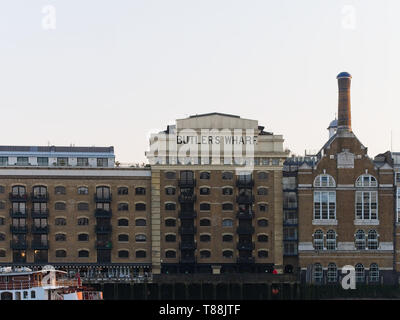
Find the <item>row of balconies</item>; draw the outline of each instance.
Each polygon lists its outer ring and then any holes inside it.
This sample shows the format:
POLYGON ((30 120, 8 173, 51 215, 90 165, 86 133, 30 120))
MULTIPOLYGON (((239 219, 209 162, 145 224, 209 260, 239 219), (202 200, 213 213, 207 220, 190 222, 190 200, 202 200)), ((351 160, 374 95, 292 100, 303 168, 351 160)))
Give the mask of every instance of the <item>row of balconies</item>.
MULTIPOLYGON (((252 234, 255 232, 255 228, 251 225, 239 225, 236 230, 238 235, 245 235, 252 234)), ((179 228, 179 233, 182 235, 186 235, 194 234, 197 232, 197 228, 194 226, 182 226, 180 227, 179 228)))
MULTIPOLYGON (((29 198, 27 193, 15 193, 11 192, 10 194, 9 192, 9 199, 12 201, 24 202, 28 201, 29 198)), ((45 202, 49 201, 49 196, 48 192, 42 193, 36 193, 32 192, 30 196, 30 200, 35 201, 45 202)))
MULTIPOLYGON (((254 186, 254 179, 250 177, 248 179, 246 176, 246 179, 240 178, 239 177, 236 181, 236 186, 240 188, 249 188, 254 186)), ((178 181, 178 186, 182 188, 194 188, 196 185, 196 179, 181 179, 179 180, 178 181)))
MULTIPOLYGON (((181 250, 195 250, 197 247, 197 243, 194 241, 182 241, 181 243, 180 241, 179 248, 181 250)), ((239 241, 237 244, 237 249, 240 250, 244 250, 251 251, 255 249, 255 243, 253 242, 247 242, 239 241)))
MULTIPOLYGON (((49 244, 47 240, 33 240, 32 239, 30 248, 36 250, 46 250, 49 248, 49 244)), ((12 249, 23 250, 29 249, 28 248, 28 246, 27 241, 19 240, 10 240, 10 246, 12 249)))
MULTIPOLYGON (((181 257, 179 261, 180 263, 185 264, 193 264, 197 263, 197 258, 194 256, 189 256, 187 257, 181 257)), ((238 257, 237 259, 237 263, 244 264, 250 263, 254 263, 255 262, 255 258, 251 256, 247 257, 238 257)))
MULTIPOLYGON (((37 234, 45 234, 49 232, 49 226, 31 226, 31 232, 37 234)), ((28 231, 28 227, 26 226, 12 226, 14 225, 10 226, 10 231, 15 234, 20 233, 27 233, 28 231)))
MULTIPOLYGON (((35 210, 33 209, 30 211, 31 213, 32 218, 47 218, 49 214, 49 209, 41 210, 35 210)), ((22 211, 11 209, 10 210, 10 217, 13 218, 28 218, 27 211, 22 211)))

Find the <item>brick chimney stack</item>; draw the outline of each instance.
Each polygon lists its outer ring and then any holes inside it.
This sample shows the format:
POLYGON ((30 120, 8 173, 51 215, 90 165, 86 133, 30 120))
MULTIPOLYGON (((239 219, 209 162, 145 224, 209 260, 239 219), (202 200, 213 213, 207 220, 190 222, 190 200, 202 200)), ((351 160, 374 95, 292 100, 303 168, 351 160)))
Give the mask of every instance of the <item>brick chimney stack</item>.
POLYGON ((351 80, 352 76, 346 72, 342 72, 337 76, 339 92, 338 99, 338 124, 337 131, 338 133, 343 132, 352 132, 351 125, 351 113, 350 92, 351 80))

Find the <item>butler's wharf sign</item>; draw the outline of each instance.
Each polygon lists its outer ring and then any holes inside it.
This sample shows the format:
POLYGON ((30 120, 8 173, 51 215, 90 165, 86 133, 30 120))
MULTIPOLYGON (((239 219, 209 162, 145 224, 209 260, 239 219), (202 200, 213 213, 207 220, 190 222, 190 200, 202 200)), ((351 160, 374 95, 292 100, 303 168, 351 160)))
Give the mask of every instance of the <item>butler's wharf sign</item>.
POLYGON ((187 129, 182 129, 175 132, 152 134, 150 140, 150 150, 147 155, 151 164, 228 164, 240 166, 241 168, 245 167, 252 170, 254 163, 254 149, 257 142, 257 136, 254 129, 203 129, 199 130, 187 129))
POLYGON ((191 136, 177 135, 176 140, 177 144, 255 144, 257 140, 257 136, 219 136, 213 136, 209 135, 203 136, 204 135, 195 136, 191 136))

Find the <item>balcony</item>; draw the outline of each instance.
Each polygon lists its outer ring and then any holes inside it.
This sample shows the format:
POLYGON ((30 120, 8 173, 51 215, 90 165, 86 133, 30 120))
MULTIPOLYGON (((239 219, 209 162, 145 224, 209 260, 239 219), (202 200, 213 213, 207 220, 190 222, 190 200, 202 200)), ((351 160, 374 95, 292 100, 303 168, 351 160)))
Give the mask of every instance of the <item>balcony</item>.
POLYGON ((182 226, 179 228, 179 232, 181 235, 190 234, 188 235, 192 234, 195 234, 196 232, 196 227, 192 226, 182 226))
POLYGON ((18 193, 10 193, 9 196, 10 201, 26 202, 28 200, 28 196, 25 192, 24 194, 18 193))
POLYGON ((48 240, 32 240, 31 244, 31 248, 35 250, 45 250, 49 249, 49 245, 48 240))
POLYGON ((31 193, 31 200, 34 201, 45 202, 49 201, 49 195, 46 191, 45 193, 31 193))
POLYGON ((15 226, 11 225, 10 228, 11 233, 15 234, 22 233, 27 233, 27 226, 15 226))
POLYGON ((239 219, 246 220, 250 220, 254 218, 255 214, 254 212, 238 212, 237 214, 237 218, 239 219))
POLYGON ((249 225, 242 225, 237 228, 237 233, 240 234, 247 235, 245 234, 249 235, 247 234, 253 234, 255 230, 253 226, 249 225))
POLYGON ((95 228, 95 232, 99 234, 106 234, 111 233, 112 229, 112 226, 110 225, 96 225, 95 228))
POLYGON ((189 263, 193 264, 196 263, 196 257, 192 256, 187 256, 189 257, 181 257, 179 262, 185 264, 189 263))
POLYGON ((195 211, 179 211, 179 218, 182 219, 195 219, 197 216, 197 212, 195 211))
POLYGON ((98 240, 97 242, 96 240, 95 248, 99 250, 111 250, 112 248, 112 242, 108 240, 106 241, 102 241, 98 240))
POLYGON ((112 210, 110 208, 109 210, 101 209, 97 208, 99 209, 95 209, 95 217, 98 218, 111 218, 112 214, 112 210))
POLYGON ((291 236, 287 235, 284 235, 283 238, 284 241, 298 241, 298 239, 297 235, 289 235, 291 236))
POLYGON ((182 188, 194 188, 196 185, 196 180, 194 179, 180 179, 178 182, 178 186, 182 188))
POLYGON ((244 179, 242 178, 238 178, 236 181, 236 186, 239 188, 250 188, 254 186, 254 180, 251 178, 244 179))
POLYGON ((27 248, 27 243, 26 241, 18 240, 10 240, 10 245, 11 249, 22 250, 26 250, 27 248))
POLYGON ((10 209, 9 211, 11 219, 12 218, 27 218, 27 214, 26 211, 10 209))
POLYGON ((34 218, 47 218, 49 215, 49 209, 42 210, 38 210, 32 209, 31 212, 31 217, 34 218))
POLYGON ((48 224, 47 226, 34 226, 36 225, 32 226, 32 230, 31 228, 32 233, 39 234, 44 234, 49 232, 49 228, 48 224))
POLYGON ((251 204, 255 202, 255 197, 252 195, 238 195, 236 199, 237 203, 242 204, 251 204))
POLYGON ((103 194, 104 195, 95 194, 94 197, 94 201, 96 202, 107 203, 112 201, 112 195, 110 194, 107 195, 103 194))
POLYGON ((195 250, 197 246, 197 244, 193 241, 182 241, 179 246, 180 249, 183 250, 195 250))
POLYGON ((237 259, 237 263, 245 264, 246 263, 253 263, 255 262, 255 258, 250 256, 248 257, 238 257, 237 259))
POLYGON ((237 249, 240 250, 246 250, 250 251, 254 250, 255 246, 254 242, 241 242, 239 241, 237 245, 237 249))
POLYGON ((178 198, 179 202, 182 203, 191 203, 196 201, 196 195, 194 194, 180 194, 178 198))

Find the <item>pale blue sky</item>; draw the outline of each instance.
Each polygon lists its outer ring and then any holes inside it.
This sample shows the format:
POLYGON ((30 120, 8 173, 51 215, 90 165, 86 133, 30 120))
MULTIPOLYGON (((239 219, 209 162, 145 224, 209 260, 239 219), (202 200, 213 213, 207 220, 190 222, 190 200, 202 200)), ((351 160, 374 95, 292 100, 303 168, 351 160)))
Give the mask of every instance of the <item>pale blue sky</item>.
POLYGON ((113 0, 1 0, 0 6, 0 103, 3 119, 1 144, 32 145, 70 145, 114 146, 118 161, 126 162, 143 161, 149 133, 163 129, 175 119, 198 113, 217 112, 231 113, 259 121, 269 131, 284 135, 286 147, 297 153, 304 153, 305 149, 319 149, 328 137, 327 127, 337 111, 337 73, 347 71, 353 75, 352 96, 353 131, 369 149, 370 157, 390 149, 390 133, 393 129, 393 149, 400 152, 400 80, 400 0, 377 1, 265 0, 113 0), (43 8, 46 4, 56 7, 56 30, 42 29, 43 8), (348 10, 349 5, 355 9, 355 28, 348 28, 348 10))

